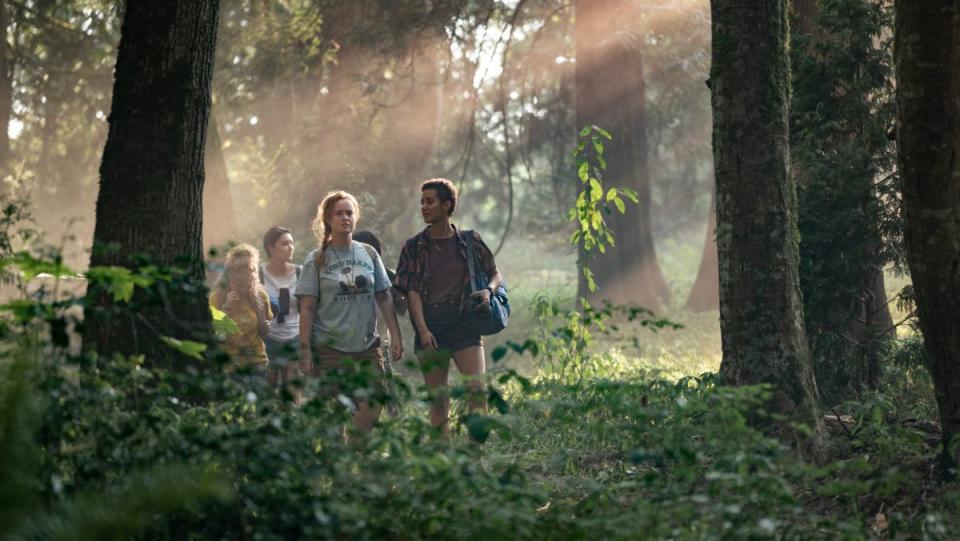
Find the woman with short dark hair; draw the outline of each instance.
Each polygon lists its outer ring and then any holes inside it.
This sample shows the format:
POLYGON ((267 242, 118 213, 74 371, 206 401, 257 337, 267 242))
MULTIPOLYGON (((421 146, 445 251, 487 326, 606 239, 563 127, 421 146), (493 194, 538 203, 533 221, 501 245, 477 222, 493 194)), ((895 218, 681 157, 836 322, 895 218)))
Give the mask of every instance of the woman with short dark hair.
POLYGON ((481 337, 466 326, 463 318, 464 310, 484 308, 489 305, 492 294, 500 286, 502 279, 490 250, 476 232, 469 232, 479 261, 489 277, 487 288, 474 293, 475 298, 467 298, 467 291, 470 278, 468 263, 468 246, 463 233, 450 222, 458 203, 458 191, 448 179, 430 179, 420 184, 420 202, 422 218, 428 225, 422 232, 406 241, 401 252, 395 287, 407 293, 411 318, 416 334, 415 345, 426 385, 433 397, 430 411, 431 425, 447 437, 450 403, 447 391, 449 367, 451 357, 465 379, 470 394, 469 411, 486 413, 486 400, 482 378, 485 371, 485 359, 481 337))

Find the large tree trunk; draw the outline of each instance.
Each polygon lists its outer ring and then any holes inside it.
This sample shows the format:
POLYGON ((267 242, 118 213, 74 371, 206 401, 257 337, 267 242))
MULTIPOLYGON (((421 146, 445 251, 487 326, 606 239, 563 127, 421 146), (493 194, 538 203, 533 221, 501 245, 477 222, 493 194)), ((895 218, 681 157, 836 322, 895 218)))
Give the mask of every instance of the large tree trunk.
POLYGON ((204 179, 204 150, 210 104, 211 80, 219 4, 218 0, 171 0, 164 2, 130 0, 126 5, 116 68, 108 135, 101 164, 91 267, 111 265, 136 268, 138 255, 147 257, 151 263, 187 269, 188 287, 159 287, 157 296, 140 293, 126 310, 119 310, 108 293, 91 287, 85 319, 86 328, 85 345, 105 354, 145 354, 149 363, 179 365, 187 361, 164 345, 161 336, 206 341, 211 334, 210 316, 203 287, 202 202, 204 179))
POLYGON ((921 330, 923 334, 943 430, 944 459, 955 467, 960 462, 960 447, 950 447, 951 439, 960 436, 960 281, 960 0, 917 1, 913 0, 895 0, 895 38, 898 159, 903 188, 904 235, 921 330))
POLYGON ((0 2, 0 179, 7 172, 11 156, 10 141, 8 132, 12 111, 12 98, 13 58, 12 51, 7 38, 8 30, 10 26, 11 18, 6 2, 0 2))
POLYGON ((581 252, 581 263, 589 266, 594 274, 599 290, 590 293, 581 273, 577 296, 584 297, 593 304, 606 300, 619 304, 637 304, 652 310, 658 310, 661 302, 669 299, 669 289, 658 265, 651 227, 650 182, 647 163, 645 104, 645 88, 640 44, 628 25, 636 22, 633 11, 623 0, 581 0, 576 3, 575 35, 577 60, 575 75, 577 127, 596 125, 610 132, 614 140, 605 142, 605 156, 608 164, 604 179, 605 185, 635 189, 641 202, 635 208, 629 207, 625 216, 615 212, 609 216, 608 223, 617 244, 603 253, 586 259, 581 252))
POLYGON ((717 193, 717 239, 719 262, 720 316, 723 354, 719 377, 727 384, 737 385, 767 383, 774 387, 773 410, 810 423, 821 429, 817 392, 803 322, 803 311, 799 289, 795 191, 789 175, 788 113, 790 81, 789 76, 787 0, 712 0, 712 62, 710 84, 712 90, 713 140, 717 193))
POLYGON ((716 197, 715 192, 711 198, 711 202, 702 257, 697 275, 686 304, 686 309, 695 312, 701 312, 719 309, 719 271, 716 238, 716 197))

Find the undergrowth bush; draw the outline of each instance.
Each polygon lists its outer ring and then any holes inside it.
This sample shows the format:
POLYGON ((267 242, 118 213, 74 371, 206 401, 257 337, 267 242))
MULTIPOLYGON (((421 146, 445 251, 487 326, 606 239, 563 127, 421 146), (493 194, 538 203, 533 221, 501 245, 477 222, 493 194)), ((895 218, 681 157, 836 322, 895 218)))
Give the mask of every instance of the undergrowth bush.
MULTIPOLYGON (((887 390, 835 408, 831 455, 823 463, 810 464, 778 440, 755 429, 756 421, 776 417, 765 409, 769 388, 718 386, 712 373, 672 380, 653 378, 641 367, 616 366, 592 338, 616 327, 676 328, 674 324, 642 311, 609 307, 580 313, 556 310, 546 298, 538 299, 540 333, 521 344, 512 342, 490 355, 499 361, 510 354, 533 355, 535 371, 524 376, 500 361, 490 368, 490 416, 460 415, 452 441, 435 440, 426 418, 427 394, 400 377, 392 383, 402 409, 396 418, 384 415, 371 435, 349 443, 342 435, 351 403, 345 396, 324 400, 308 385, 309 400, 300 406, 260 385, 224 375, 211 357, 181 372, 151 367, 143 359, 70 354, 65 342, 52 340, 50 329, 73 304, 35 298, 4 304, 5 347, 0 352, 0 525, 0 538, 23 539, 511 539, 865 539, 870 537, 948 539, 960 515, 956 485, 934 483, 928 467, 936 453, 935 434, 910 397, 887 390)), ((363 375, 340 382, 344 389, 370 384, 363 375)), ((19 262, 34 266, 37 259, 21 257, 19 262)))

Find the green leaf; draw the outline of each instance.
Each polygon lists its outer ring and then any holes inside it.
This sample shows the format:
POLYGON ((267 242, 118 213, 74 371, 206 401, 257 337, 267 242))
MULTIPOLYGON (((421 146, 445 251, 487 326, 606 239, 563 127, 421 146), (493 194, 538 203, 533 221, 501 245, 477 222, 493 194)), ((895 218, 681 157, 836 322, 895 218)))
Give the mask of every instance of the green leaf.
POLYGON ((611 201, 615 198, 617 197, 618 191, 616 188, 610 188, 607 192, 606 196, 605 198, 607 202, 611 201))
POLYGON ((207 345, 202 343, 188 340, 181 340, 165 336, 161 336, 160 339, 167 345, 188 357, 199 360, 203 360, 202 354, 206 351, 207 345))
POLYGON ((212 305, 210 305, 210 309, 215 333, 224 336, 241 332, 239 326, 227 315, 212 305))
POLYGON ((598 126, 593 125, 592 128, 604 137, 609 140, 613 139, 610 133, 604 129, 598 126))
POLYGON ((625 204, 621 197, 616 197, 613 201, 616 207, 621 214, 625 214, 625 204))
POLYGON ((114 302, 128 302, 132 297, 136 287, 146 288, 154 283, 153 278, 136 273, 125 267, 113 266, 98 266, 89 268, 86 274, 87 281, 104 288, 112 294, 114 302))
POLYGON ((492 406, 501 414, 505 414, 509 412, 509 405, 504 398, 500 391, 494 387, 490 387, 488 395, 488 404, 492 406))
POLYGON ((35 301, 31 299, 14 299, 7 303, 0 305, 0 311, 7 311, 12 313, 16 321, 20 323, 26 323, 36 318, 48 319, 53 317, 53 307, 49 304, 35 301))
POLYGON ((508 348, 504 345, 500 345, 494 349, 491 355, 494 362, 498 362, 504 358, 508 352, 508 348))
POLYGON ((474 413, 470 413, 464 417, 464 423, 467 427, 468 433, 473 440, 480 443, 485 443, 493 429, 497 424, 492 418, 474 413))
POLYGON ((588 125, 584 127, 580 130, 579 135, 581 137, 586 137, 590 134, 593 127, 588 125))
POLYGON ((9 263, 17 267, 23 275, 23 281, 28 282, 40 274, 46 273, 58 278, 69 277, 80 277, 77 273, 67 267, 58 256, 53 260, 44 260, 35 258, 26 251, 22 251, 14 254, 9 263))
POLYGON ((580 164, 578 171, 578 176, 582 182, 587 182, 589 178, 589 163, 585 161, 580 164))

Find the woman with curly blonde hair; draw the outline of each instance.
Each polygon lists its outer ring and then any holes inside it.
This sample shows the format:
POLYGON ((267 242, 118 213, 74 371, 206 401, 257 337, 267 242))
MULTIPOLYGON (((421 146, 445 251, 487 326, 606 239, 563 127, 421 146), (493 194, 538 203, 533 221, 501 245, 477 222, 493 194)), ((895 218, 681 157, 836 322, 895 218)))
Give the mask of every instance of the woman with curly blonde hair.
POLYGON ((389 289, 391 284, 381 259, 373 247, 352 239, 360 213, 356 198, 343 190, 328 193, 319 206, 313 228, 321 243, 306 258, 295 294, 300 303, 300 365, 303 372, 326 380, 328 389, 337 392, 344 377, 371 376, 373 385, 361 385, 352 394, 357 409, 353 419, 354 431, 362 434, 370 431, 379 417, 385 393, 383 388, 385 365, 376 323, 378 306, 382 314, 390 335, 393 358, 399 359, 402 354, 402 339, 389 289))
POLYGON ((211 305, 222 311, 236 323, 240 330, 227 336, 223 344, 223 349, 230 354, 235 363, 232 368, 245 367, 253 367, 256 372, 266 374, 267 356, 263 340, 269 332, 269 322, 272 317, 268 295, 258 278, 259 254, 256 248, 248 244, 240 244, 230 249, 227 255, 224 273, 211 294, 209 300, 211 305))

